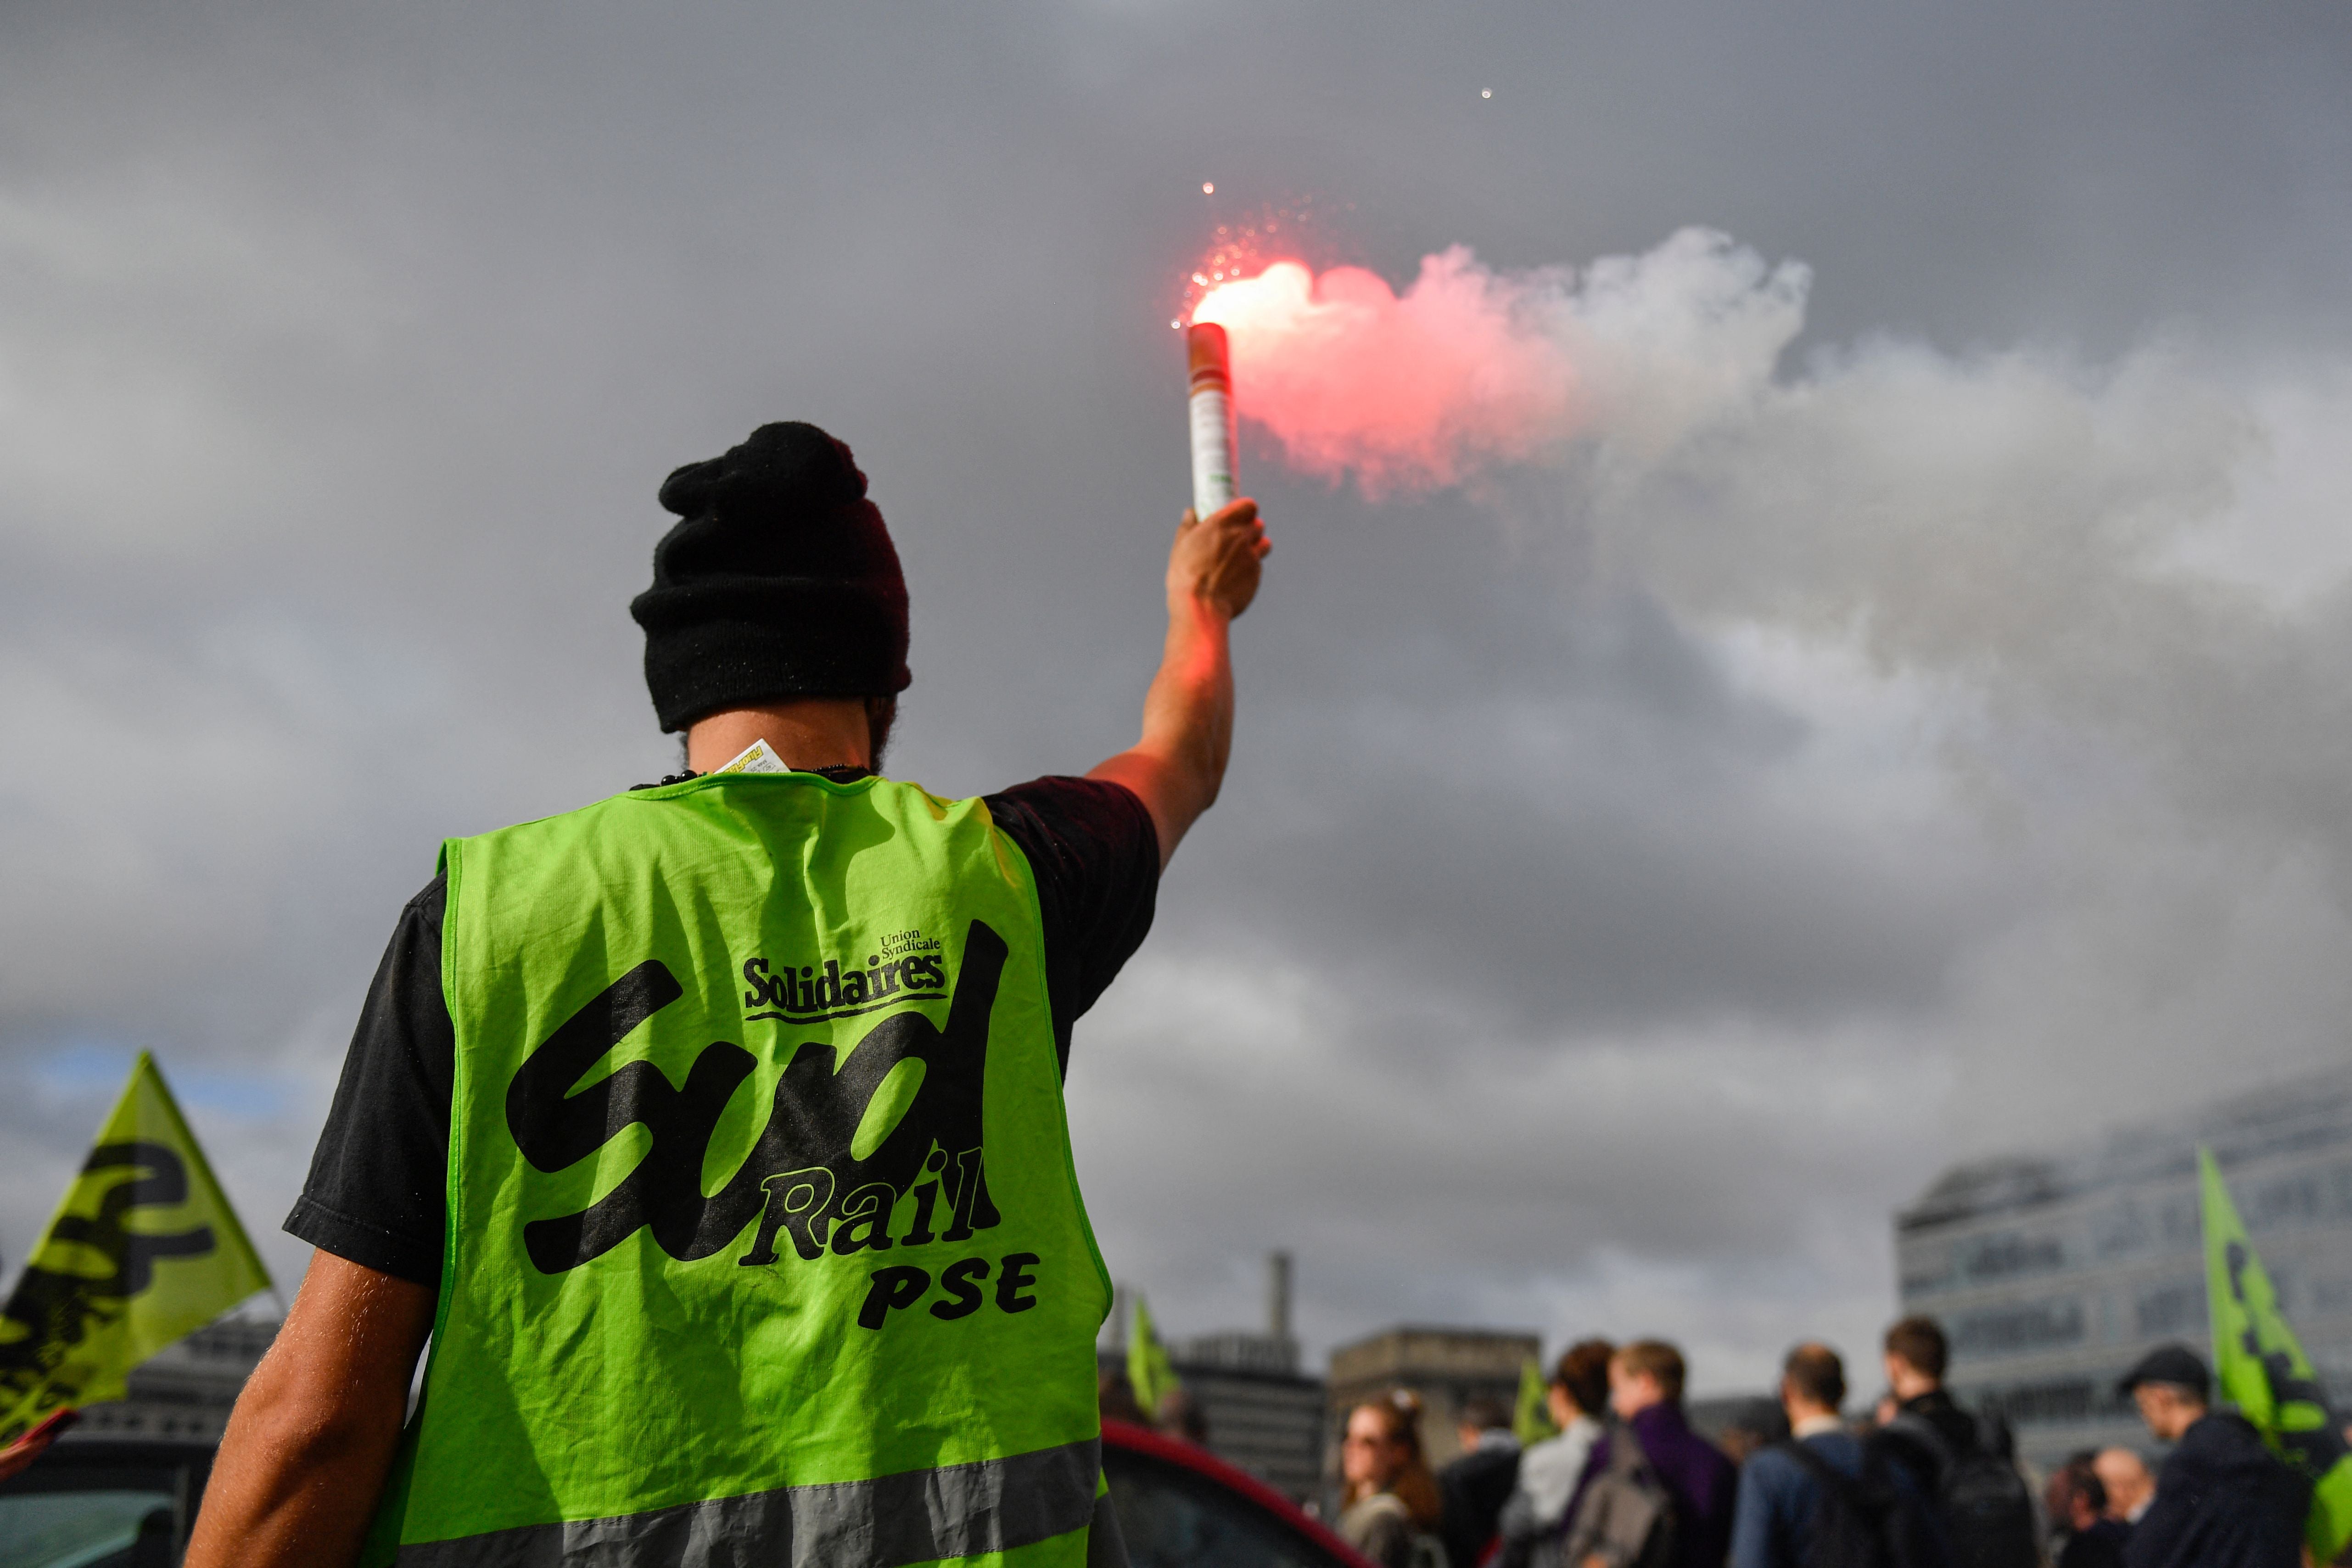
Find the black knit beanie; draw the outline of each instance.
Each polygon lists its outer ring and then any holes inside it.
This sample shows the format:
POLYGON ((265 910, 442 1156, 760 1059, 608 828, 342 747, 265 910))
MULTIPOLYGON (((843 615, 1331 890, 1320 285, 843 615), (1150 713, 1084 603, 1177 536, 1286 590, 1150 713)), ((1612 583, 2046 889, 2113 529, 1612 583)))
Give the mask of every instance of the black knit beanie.
POLYGON ((658 502, 681 518, 654 551, 654 584, 632 602, 631 614, 646 631, 646 678, 664 731, 680 731, 712 711, 782 698, 892 696, 909 685, 908 595, 898 557, 879 510, 866 499, 866 480, 847 447, 812 424, 766 424, 723 457, 679 468, 662 484, 658 502))

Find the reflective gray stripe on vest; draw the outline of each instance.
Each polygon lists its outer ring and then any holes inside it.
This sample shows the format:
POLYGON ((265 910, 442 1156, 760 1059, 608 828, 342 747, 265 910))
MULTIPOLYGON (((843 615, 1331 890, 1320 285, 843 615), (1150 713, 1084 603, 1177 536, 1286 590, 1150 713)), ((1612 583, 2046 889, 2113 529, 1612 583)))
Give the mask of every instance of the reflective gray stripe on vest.
POLYGON ((402 1568, 885 1568, 1010 1550, 1076 1531, 1093 1519, 1100 1462, 1098 1439, 1007 1458, 856 1481, 786 1488, 604 1519, 518 1527, 456 1540, 402 1547, 396 1560, 402 1568))

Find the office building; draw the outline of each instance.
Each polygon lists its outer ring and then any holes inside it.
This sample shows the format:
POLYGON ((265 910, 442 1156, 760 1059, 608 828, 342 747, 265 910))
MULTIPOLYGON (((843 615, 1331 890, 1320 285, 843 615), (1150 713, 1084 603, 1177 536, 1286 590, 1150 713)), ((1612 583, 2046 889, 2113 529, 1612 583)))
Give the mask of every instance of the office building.
POLYGON ((2114 1392, 2116 1379, 2154 1345, 2181 1340, 2210 1356, 2196 1148, 2210 1147, 2299 1338, 2339 1405, 2352 1391, 2352 1068, 2218 1101, 2168 1121, 2115 1131, 2082 1153, 1992 1160, 1954 1167, 1895 1219, 1902 1309, 1937 1317, 1953 1343, 1949 1383, 1963 1402, 2000 1411, 2013 1425, 2024 1458, 2045 1465, 2079 1447, 2113 1443, 2150 1446, 2131 1405, 2114 1392))

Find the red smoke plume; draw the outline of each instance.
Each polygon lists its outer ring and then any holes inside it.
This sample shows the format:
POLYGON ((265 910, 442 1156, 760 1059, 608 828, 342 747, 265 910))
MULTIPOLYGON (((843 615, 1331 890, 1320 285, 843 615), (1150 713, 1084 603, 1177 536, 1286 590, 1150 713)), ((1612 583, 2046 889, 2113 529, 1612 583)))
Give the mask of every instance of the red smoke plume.
POLYGON ((1534 319, 1560 295, 1497 278, 1478 266, 1466 249, 1455 247, 1424 258, 1419 277, 1399 296, 1380 276, 1345 266, 1315 276, 1303 263, 1278 260, 1253 278, 1219 283, 1200 299, 1192 320, 1223 325, 1230 336, 1237 412, 1272 433, 1291 466, 1334 479, 1351 472, 1367 495, 1447 487, 1492 464, 1533 460, 1571 433, 1580 410, 1579 381, 1555 322, 1534 319))

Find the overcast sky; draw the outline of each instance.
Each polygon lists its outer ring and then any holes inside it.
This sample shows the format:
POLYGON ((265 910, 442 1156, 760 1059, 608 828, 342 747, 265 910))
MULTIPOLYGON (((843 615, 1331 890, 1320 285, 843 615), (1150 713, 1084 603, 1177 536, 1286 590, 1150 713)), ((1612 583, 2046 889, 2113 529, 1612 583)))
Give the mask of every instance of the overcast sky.
POLYGON ((1245 435, 1243 473, 1277 542, 1264 594, 1236 634, 1242 710, 1226 793, 1171 868, 1153 938, 1078 1033, 1068 1089, 1081 1174, 1107 1256, 1175 1335, 1255 1322, 1264 1249, 1293 1248, 1310 1349, 1402 1320, 1681 1338, 1702 1390, 1756 1385, 1801 1334, 1862 1350, 1895 1307, 1888 1215, 1953 1159, 2075 1143, 2105 1125, 2340 1059, 2352 1004, 2352 10, 2340 4, 1255 5, 1135 3, 964 6, 8 6, 0 15, 0 1250, 14 1269, 142 1046, 155 1049, 282 1282, 308 1254, 275 1228, 295 1195, 364 989, 400 904, 430 877, 438 839, 571 807, 667 770, 625 604, 647 581, 660 478, 778 417, 816 420, 854 446, 908 568, 915 642, 893 773, 956 795, 1088 765, 1129 742, 1156 649, 1160 559, 1187 489, 1177 293, 1217 223, 1308 203, 1312 257, 1411 280, 1423 256, 1459 244, 1507 276, 1543 268, 1622 350, 1612 415, 1554 460, 1375 502, 1245 435), (1609 317, 1589 268, 1632 279, 1609 317))

